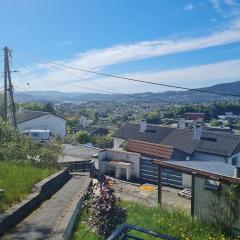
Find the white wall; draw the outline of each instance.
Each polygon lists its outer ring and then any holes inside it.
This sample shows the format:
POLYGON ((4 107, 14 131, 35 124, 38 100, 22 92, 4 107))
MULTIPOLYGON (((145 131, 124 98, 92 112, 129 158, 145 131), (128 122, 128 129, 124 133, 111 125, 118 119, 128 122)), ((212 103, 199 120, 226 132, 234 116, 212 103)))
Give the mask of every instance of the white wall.
POLYGON ((182 175, 182 182, 184 187, 186 187, 190 188, 192 184, 192 176, 184 173, 182 175))
POLYGON ((46 130, 50 130, 53 135, 56 136, 64 137, 66 134, 66 120, 63 119, 52 114, 48 114, 43 116, 24 122, 20 123, 17 125, 20 131, 28 130, 35 129, 41 130, 40 129, 46 130))
POLYGON ((132 167, 131 172, 133 177, 139 178, 140 176, 140 154, 127 152, 125 151, 117 151, 110 149, 109 149, 99 152, 99 169, 104 172, 105 168, 108 164, 108 162, 106 161, 104 161, 104 159, 113 160, 124 161, 133 163, 131 167, 132 167))
POLYGON ((126 139, 118 138, 114 137, 114 149, 118 150, 122 148, 120 146, 124 141, 125 143, 126 139))

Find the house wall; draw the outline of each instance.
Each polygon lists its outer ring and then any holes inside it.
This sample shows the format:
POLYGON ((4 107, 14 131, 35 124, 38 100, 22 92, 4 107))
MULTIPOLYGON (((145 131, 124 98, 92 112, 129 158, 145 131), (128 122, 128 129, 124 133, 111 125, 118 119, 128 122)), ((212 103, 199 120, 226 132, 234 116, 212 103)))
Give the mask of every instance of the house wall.
POLYGON ((52 114, 48 114, 43 116, 24 122, 20 123, 17 125, 18 127, 21 131, 34 129, 50 130, 53 135, 56 136, 64 137, 66 134, 66 121, 63 119, 52 114))
POLYGON ((190 188, 191 188, 192 182, 192 176, 188 174, 183 173, 182 176, 182 181, 183 187, 190 188))
POLYGON ((111 160, 117 160, 121 161, 132 162, 133 164, 131 167, 131 172, 133 177, 138 178, 140 177, 140 154, 126 152, 124 151, 116 151, 108 149, 100 152, 99 153, 99 167, 100 171, 105 172, 106 166, 108 166, 108 161, 106 161, 106 159, 111 160))
POLYGON ((114 137, 114 149, 118 150, 122 148, 120 146, 124 141, 125 143, 126 139, 118 138, 114 137))
MULTIPOLYGON (((223 207, 225 203, 226 204, 224 200, 224 193, 229 187, 229 186, 222 184, 222 191, 218 192, 212 192, 214 191, 204 189, 205 178, 195 177, 195 181, 194 202, 194 215, 200 219, 202 221, 209 223, 216 223, 216 214, 220 214, 221 216, 225 216, 225 215, 221 210, 217 211, 215 207, 212 205, 216 206, 216 202, 220 203, 223 207)), ((239 229, 240 231, 240 214, 239 216, 233 227, 239 229)))
POLYGON ((237 154, 236 154, 232 156, 231 157, 230 159, 229 157, 229 163, 232 164, 239 166, 240 166, 240 153, 239 153, 237 154), (234 158, 234 162, 232 161, 234 158), (236 162, 235 160, 236 157, 236 162))

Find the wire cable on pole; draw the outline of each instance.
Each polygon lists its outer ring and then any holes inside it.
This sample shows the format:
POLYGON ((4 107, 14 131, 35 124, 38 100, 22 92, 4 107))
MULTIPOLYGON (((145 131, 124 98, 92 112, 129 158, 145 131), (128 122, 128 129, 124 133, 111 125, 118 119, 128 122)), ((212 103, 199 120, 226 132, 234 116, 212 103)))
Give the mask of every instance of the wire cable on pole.
POLYGON ((201 89, 196 89, 190 88, 174 85, 160 83, 143 80, 132 78, 122 76, 118 75, 114 75, 96 71, 86 69, 82 68, 79 68, 63 64, 59 63, 45 61, 38 58, 27 55, 25 55, 15 52, 18 55, 25 57, 30 58, 34 60, 42 63, 46 65, 50 65, 49 64, 66 68, 79 71, 90 73, 107 77, 115 78, 130 81, 148 84, 160 86, 164 86, 165 87, 191 91, 204 93, 221 95, 225 96, 236 97, 240 97, 240 95, 236 94, 225 93, 216 91, 212 91, 201 89))

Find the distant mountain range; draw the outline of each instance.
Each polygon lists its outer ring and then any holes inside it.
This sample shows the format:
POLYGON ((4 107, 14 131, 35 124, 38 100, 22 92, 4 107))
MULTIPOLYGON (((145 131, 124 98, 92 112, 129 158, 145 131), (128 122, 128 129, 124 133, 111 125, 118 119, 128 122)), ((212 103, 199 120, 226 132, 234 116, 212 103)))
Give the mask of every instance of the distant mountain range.
MULTIPOLYGON (((88 93, 74 92, 70 93, 54 91, 37 91, 19 92, 15 92, 15 98, 16 102, 47 102, 58 103, 67 102, 80 103, 90 101, 115 101, 119 102, 134 101, 157 101, 165 103, 198 103, 209 102, 219 100, 233 100, 237 98, 226 96, 192 91, 186 90, 188 91, 170 91, 155 93, 150 92, 131 94, 110 94, 92 93, 88 93)), ((200 88, 199 90, 218 92, 221 92, 227 94, 231 94, 240 95, 240 81, 220 84, 205 88, 200 88)))

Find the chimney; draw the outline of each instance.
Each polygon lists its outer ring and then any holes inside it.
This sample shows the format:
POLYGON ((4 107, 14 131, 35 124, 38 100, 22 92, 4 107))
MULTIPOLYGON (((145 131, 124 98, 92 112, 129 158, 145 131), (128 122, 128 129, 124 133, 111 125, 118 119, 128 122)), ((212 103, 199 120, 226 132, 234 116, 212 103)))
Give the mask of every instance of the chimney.
POLYGON ((234 177, 239 178, 240 178, 240 166, 235 166, 234 171, 234 177))
POLYGON ((140 123, 140 132, 145 132, 147 128, 147 124, 146 120, 141 120, 140 123))
POLYGON ((202 126, 198 124, 197 123, 194 127, 194 134, 193 138, 196 140, 200 140, 201 139, 202 131, 202 126))
POLYGON ((185 129, 185 120, 184 119, 180 119, 178 123, 178 128, 183 129, 185 129))

